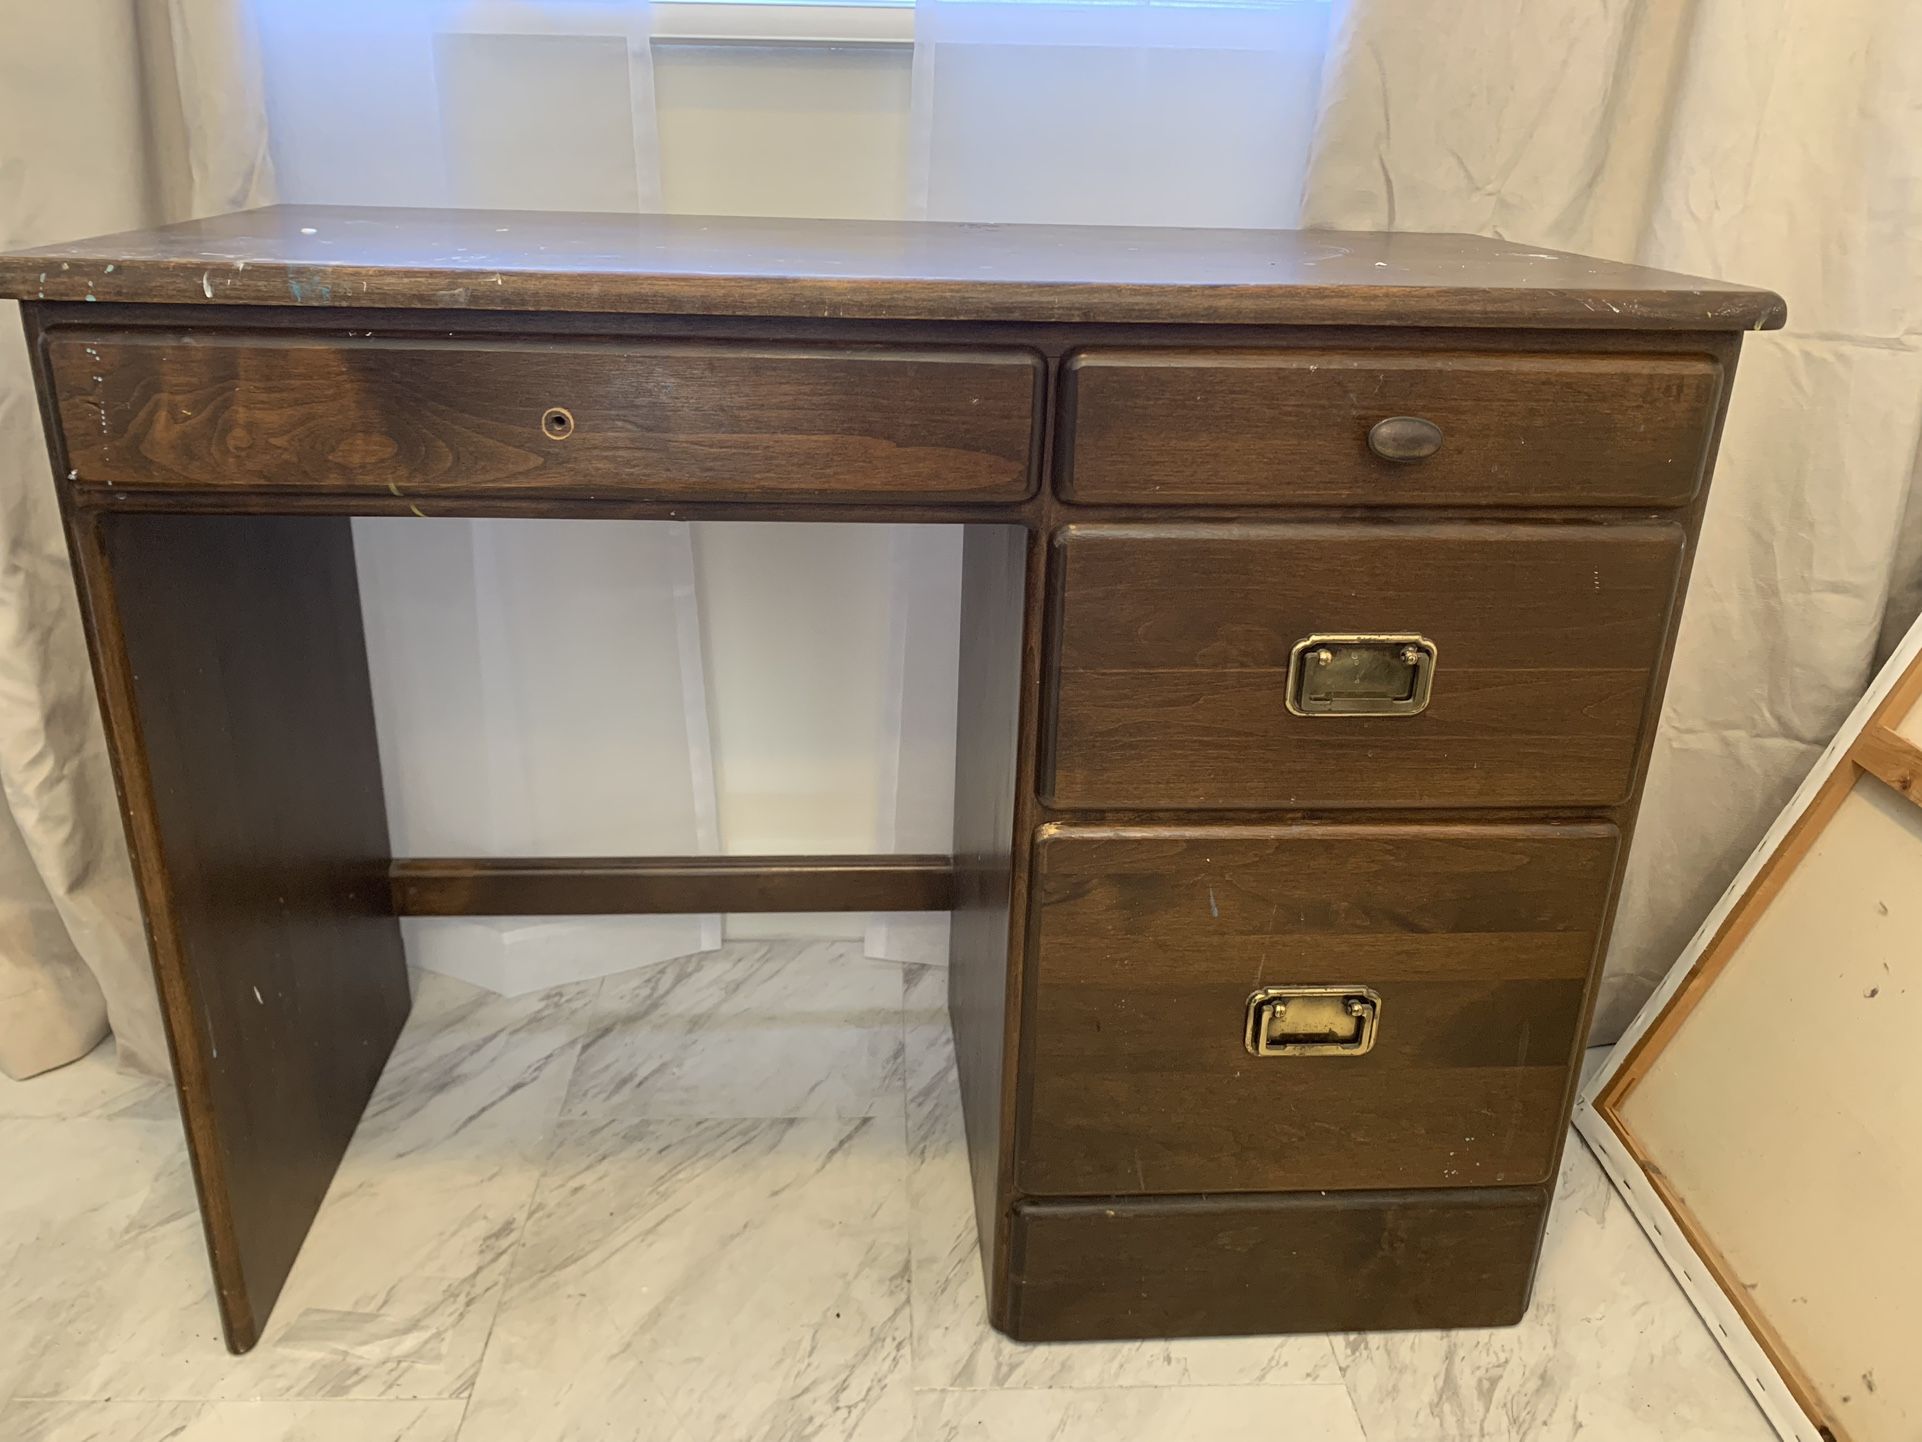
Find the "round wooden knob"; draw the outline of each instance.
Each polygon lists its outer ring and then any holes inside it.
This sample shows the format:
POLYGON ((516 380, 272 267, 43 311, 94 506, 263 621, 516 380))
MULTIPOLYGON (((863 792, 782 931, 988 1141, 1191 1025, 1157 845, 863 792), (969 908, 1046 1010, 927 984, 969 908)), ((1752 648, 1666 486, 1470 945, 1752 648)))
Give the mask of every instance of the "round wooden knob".
POLYGON ((1408 416, 1395 416, 1378 421, 1368 432, 1368 446, 1372 453, 1384 460, 1401 463, 1417 461, 1432 456, 1442 445, 1443 433, 1440 427, 1425 419, 1408 416))

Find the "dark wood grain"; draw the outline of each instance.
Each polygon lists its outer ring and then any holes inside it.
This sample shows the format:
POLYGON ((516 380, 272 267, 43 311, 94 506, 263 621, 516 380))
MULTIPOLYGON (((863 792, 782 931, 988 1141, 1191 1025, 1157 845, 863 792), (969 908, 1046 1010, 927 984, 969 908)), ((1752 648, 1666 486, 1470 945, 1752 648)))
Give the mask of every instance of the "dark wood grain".
POLYGON ((258 1337, 409 1008, 400 934, 387 897, 388 838, 348 521, 266 517, 106 516, 76 524, 72 539, 172 1051, 228 1345, 244 1352, 258 1337))
POLYGON ((1560 1099, 1614 868, 1617 837, 1612 826, 1304 826, 1276 828, 1046 828, 1035 848, 1036 936, 1018 1179, 1030 1195, 1093 1195, 1480 1186, 1544 1182, 1562 1124, 1560 1099), (1374 1049, 1359 1057, 1251 1056, 1242 1045, 1246 1000, 1261 987, 1293 985, 1366 986, 1382 999, 1374 1049))
POLYGON ((1780 326, 1784 305, 1772 292, 1465 235, 1170 229, 280 206, 0 256, 0 298, 58 301, 117 301, 906 319, 1575 327, 1589 330, 1750 330, 1780 326))
POLYGON ((1138 503, 1468 506, 1501 505, 1677 506, 1687 503, 1699 484, 1721 388, 1721 368, 1711 357, 1614 355, 1230 350, 1097 349, 1078 352, 1063 369, 1063 454, 1057 487, 1064 496, 1080 502, 1138 503), (1418 461, 1385 460, 1370 452, 1370 428, 1394 417, 1418 417, 1441 428, 1440 449, 1418 461))
POLYGON ((1677 524, 1561 525, 1380 524, 1066 528, 1059 543, 1061 590, 1051 801, 1060 806, 1289 807, 1500 805, 1615 805, 1628 797, 1654 669, 1664 650, 1685 533, 1677 524), (1432 703, 1418 716, 1295 716, 1285 701, 1290 649, 1317 632, 1415 632, 1438 644, 1432 703))
POLYGON ((705 856, 610 858, 408 858, 394 861, 390 871, 393 907, 399 915, 499 916, 947 910, 953 902, 953 873, 949 857, 928 855, 847 855, 807 857, 705 856))
POLYGON ((1033 352, 878 346, 825 348, 662 342, 654 344, 305 337, 128 331, 58 335, 48 347, 71 470, 79 482, 117 486, 280 487, 406 497, 448 492, 815 499, 893 497, 960 500, 1025 497, 1032 489, 1042 368, 1033 352), (565 436, 550 435, 543 421, 564 413, 565 436))
POLYGON ((1387 1329, 1501 1326, 1518 1321, 1526 1308, 1549 1197, 1544 1188, 1527 1187, 1465 1192, 1369 1193, 1023 1203, 1016 1208, 1011 1336, 1031 1342, 1387 1329))
POLYGON ((1007 1305, 1008 1207, 1012 1198, 1013 1115, 1018 1058, 1030 850, 1025 840, 1033 824, 1033 785, 1044 545, 1022 527, 971 525, 964 531, 954 830, 954 906, 950 939, 949 1003, 990 1318, 1000 1323, 1007 1305))
POLYGON ((1632 823, 1706 472, 1743 329, 1781 323, 1773 294, 1464 237, 1172 231, 277 208, 0 260, 0 286, 25 296, 58 488, 70 520, 231 1342, 253 1339, 405 1005, 389 914, 954 904, 950 1002, 991 1321, 1031 1339, 1503 1323, 1523 1307, 1618 863, 1616 830, 1632 823), (345 516, 403 514, 962 522, 965 526, 954 859, 811 858, 386 859, 345 516), (1310 631, 1420 630, 1441 644, 1435 704, 1416 718, 1290 718, 1282 696, 1288 650, 1310 631), (1250 1057, 1240 1044, 1248 991, 1289 980, 1372 985, 1386 1000, 1376 1052, 1344 1060, 1250 1057), (1391 408, 1426 422, 1369 451, 1368 430, 1391 408), (335 941, 366 935, 364 976, 335 941))

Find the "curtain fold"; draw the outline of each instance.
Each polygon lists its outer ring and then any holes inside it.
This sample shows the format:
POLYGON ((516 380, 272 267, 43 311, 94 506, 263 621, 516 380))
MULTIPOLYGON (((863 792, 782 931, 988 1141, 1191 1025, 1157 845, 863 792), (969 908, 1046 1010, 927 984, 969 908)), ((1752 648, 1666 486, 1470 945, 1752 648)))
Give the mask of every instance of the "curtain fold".
POLYGON ((1746 340, 1597 1012, 1594 1040, 1613 1040, 1665 972, 1922 603, 1922 471, 1922 9, 1900 0, 1843 0, 1811 7, 1794 0, 1497 0, 1468 8, 1433 0, 1352 0, 1337 15, 1302 208, 1305 225, 1471 232, 1769 286, 1788 298, 1790 329, 1746 340))
MULTIPOLYGON (((60 525, 17 317, 0 324, 0 797, 0 1071, 21 1078, 83 1056, 112 1028, 123 1066, 161 1075, 168 1069, 164 1040, 60 525)), ((237 0, 101 1, 85 5, 0 7, 0 246, 22 247, 259 203, 272 187, 259 85, 245 13, 237 0)))
POLYGON ((257 34, 245 0, 167 0, 166 4, 137 6, 142 57, 148 155, 157 213, 167 219, 203 216, 264 205, 275 198, 257 34))

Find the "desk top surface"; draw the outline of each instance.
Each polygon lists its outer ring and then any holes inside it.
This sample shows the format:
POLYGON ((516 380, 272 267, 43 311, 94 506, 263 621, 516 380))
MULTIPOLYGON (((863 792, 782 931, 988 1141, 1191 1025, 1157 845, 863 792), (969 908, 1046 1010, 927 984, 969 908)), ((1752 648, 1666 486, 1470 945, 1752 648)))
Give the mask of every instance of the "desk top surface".
POLYGON ((290 206, 277 206, 0 256, 0 297, 35 300, 982 321, 1477 326, 1685 330, 1769 329, 1783 323, 1784 303, 1769 291, 1466 235, 1087 227, 290 206))

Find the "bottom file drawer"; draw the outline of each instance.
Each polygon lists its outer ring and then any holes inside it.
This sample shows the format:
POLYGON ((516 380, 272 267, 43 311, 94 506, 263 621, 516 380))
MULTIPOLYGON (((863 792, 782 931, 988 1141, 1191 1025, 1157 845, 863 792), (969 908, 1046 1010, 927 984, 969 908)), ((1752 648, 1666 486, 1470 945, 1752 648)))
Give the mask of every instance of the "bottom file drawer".
POLYGON ((1033 936, 1018 1140, 1017 1185, 1030 1196, 1098 1196, 1518 1185, 1545 1181, 1557 1148, 1586 989, 1607 907, 1619 838, 1612 825, 1597 823, 1140 827, 1048 826, 1036 840, 1033 936), (1250 1051, 1250 1012, 1279 1002, 1286 1014, 1260 1018, 1275 1055, 1250 1051), (1342 1013, 1350 1003, 1374 1029, 1363 1052, 1342 1013))
POLYGON ((1526 1307, 1548 1202, 1546 1188, 1179 1198, 1101 1202, 1022 1202, 1013 1211, 1009 1333, 1022 1341, 1050 1341, 1508 1325, 1519 1320, 1526 1307))

